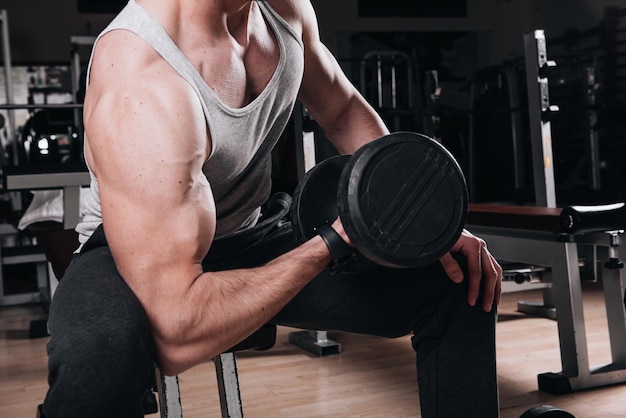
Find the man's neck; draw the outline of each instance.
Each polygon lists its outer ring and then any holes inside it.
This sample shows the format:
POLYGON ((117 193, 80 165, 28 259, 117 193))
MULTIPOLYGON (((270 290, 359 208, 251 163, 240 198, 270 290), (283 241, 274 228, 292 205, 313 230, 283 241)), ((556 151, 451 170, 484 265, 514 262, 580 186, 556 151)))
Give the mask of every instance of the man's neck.
POLYGON ((206 21, 207 18, 222 16, 230 16, 242 13, 250 9, 253 0, 135 0, 146 9, 155 9, 160 10, 165 9, 171 12, 177 13, 177 12, 189 15, 201 16, 206 21))
POLYGON ((253 6, 254 0, 135 0, 166 27, 172 30, 180 29, 186 31, 192 31, 198 29, 206 34, 207 29, 216 33, 226 30, 232 34, 240 34, 245 31, 250 11, 253 6))

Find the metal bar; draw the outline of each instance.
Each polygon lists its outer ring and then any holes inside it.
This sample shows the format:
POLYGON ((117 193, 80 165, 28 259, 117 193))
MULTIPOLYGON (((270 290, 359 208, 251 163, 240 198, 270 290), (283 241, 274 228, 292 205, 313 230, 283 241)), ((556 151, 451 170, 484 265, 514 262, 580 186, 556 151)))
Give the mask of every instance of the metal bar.
POLYGON ((392 106, 391 104, 392 109, 396 109, 397 107, 397 86, 396 73, 395 56, 391 54, 391 86, 392 102, 392 106))
MULTIPOLYGON (((94 36, 72 36, 70 39, 70 55, 72 66, 71 65, 72 83, 72 89, 74 101, 78 102, 77 96, 80 89, 80 79, 81 69, 79 46, 93 46, 97 38, 94 36)), ((77 107, 74 112, 75 125, 81 135, 84 133, 84 129, 82 115, 77 107)))
POLYGON ((383 84, 382 75, 382 58, 379 56, 377 56, 377 81, 378 101, 378 105, 379 109, 382 109, 383 105, 383 89, 382 82, 383 84))
POLYGON ((562 374, 569 377, 577 377, 588 376, 590 372, 582 299, 582 292, 578 261, 577 244, 572 242, 558 244, 554 256, 551 266, 553 278, 552 289, 557 316, 557 321, 561 354, 562 374))
POLYGON ((90 182, 89 172, 83 172, 46 173, 34 174, 6 174, 6 181, 7 190, 25 190, 48 189, 59 189, 71 186, 88 186, 90 182))
POLYGON ((306 160, 304 146, 304 130, 303 126, 304 110, 302 103, 298 101, 295 105, 293 111, 293 124, 295 143, 296 164, 297 176, 298 180, 302 178, 306 172, 306 160))
MULTIPOLYGON (((604 292, 607 319, 613 363, 618 365, 622 368, 626 368, 626 312, 624 305, 624 290, 626 283, 626 275, 623 268, 617 268, 617 266, 609 268, 610 265, 604 265, 602 271, 602 284, 604 292)), ((620 233, 616 231, 606 233, 606 238, 611 245, 608 247, 602 247, 604 259, 608 260, 612 257, 619 258, 618 249, 620 242, 620 233)))
MULTIPOLYGON (((504 228, 471 226, 467 226, 472 232, 486 241, 496 259, 550 267, 552 278, 552 296, 556 310, 561 356, 562 371, 558 373, 543 373, 538 375, 539 389, 555 394, 561 394, 591 388, 626 382, 626 317, 622 300, 625 279, 621 270, 617 273, 605 272, 605 291, 613 364, 590 368, 582 300, 582 293, 578 259, 578 246, 591 244, 606 248, 610 245, 607 233, 592 233, 573 237, 575 241, 560 241, 550 234, 540 232, 515 230, 504 228)), ((623 257, 626 252, 622 248, 619 256, 623 257)))
POLYGON ((624 303, 623 299, 624 291, 624 285, 620 276, 623 276, 623 270, 618 269, 610 270, 607 269, 603 271, 603 284, 605 296, 607 316, 610 340, 611 350, 613 362, 621 368, 626 368, 626 312, 624 309, 624 303))
POLYGON ((312 354, 322 357, 333 355, 337 355, 341 353, 341 344, 327 338, 327 331, 297 331, 289 333, 289 342, 294 345, 312 354))
POLYGON ((80 220, 80 186, 67 186, 63 188, 63 223, 65 229, 74 229, 78 224, 80 220))
MULTIPOLYGON (((12 77, 12 68, 8 24, 8 15, 6 10, 0 10, 0 21, 2 42, 3 60, 5 76, 5 82, 6 102, 8 106, 14 103, 12 77)), ((17 131, 15 117, 14 113, 12 109, 8 109, 7 116, 8 114, 9 127, 8 131, 9 135, 9 139, 12 143, 12 161, 14 165, 17 165, 19 161, 17 146, 17 131)))
POLYGON ((588 135, 589 165, 589 169, 591 180, 591 190, 601 190, 601 168, 598 132, 596 131, 597 115, 596 111, 593 107, 596 103, 596 88, 595 67, 589 67, 585 69, 585 76, 584 91, 585 103, 588 107, 586 125, 588 135))
POLYGON ((79 46, 91 46, 95 43, 96 37, 94 36, 72 36, 70 39, 70 52, 72 67, 72 90, 75 98, 80 86, 80 74, 81 72, 80 61, 79 46))
MULTIPOLYGON (((476 178, 475 143, 475 116, 473 112, 469 114, 468 153, 468 174, 469 197, 471 202, 476 201, 477 184, 476 178)), ((471 83, 470 88, 470 108, 474 108, 474 103, 477 95, 475 83, 471 83)))
MULTIPOLYGON (((513 153, 513 165, 514 185, 515 189, 522 189, 525 185, 525 169, 526 163, 524 159, 524 144, 522 132, 522 120, 520 112, 510 112, 511 122, 511 137, 513 153)), ((518 108, 521 102, 519 95, 519 80, 515 66, 504 67, 504 73, 506 77, 507 88, 509 95, 509 105, 511 109, 518 108)))
MULTIPOLYGON (((298 179, 301 179, 307 171, 311 169, 316 163, 315 143, 316 139, 314 132, 305 132, 304 121, 304 117, 310 117, 302 104, 297 102, 293 111, 294 130, 296 153, 296 160, 298 179)), ((293 344, 309 352, 321 355, 325 355, 328 349, 334 349, 334 353, 338 354, 340 350, 339 344, 326 338, 326 331, 301 331, 289 333, 289 341, 293 344), (318 351, 322 350, 323 354, 318 351)), ((364 71, 363 65, 360 71, 364 71)))
POLYGON ((556 201, 553 164, 551 128, 549 119, 545 119, 544 115, 551 110, 548 91, 548 81, 546 77, 540 77, 540 69, 546 69, 550 64, 547 58, 545 34, 543 30, 538 30, 524 35, 527 81, 528 100, 533 168, 536 206, 556 207, 556 201))
POLYGON ((179 384, 177 376, 164 376, 159 369, 155 366, 156 379, 160 412, 161 418, 182 418, 182 406, 180 396, 179 384))
POLYGON ((222 418, 243 418, 243 410, 239 385, 235 353, 229 352, 218 355, 214 360, 216 370, 222 418))
POLYGON ((0 104, 0 110, 25 109, 31 110, 44 109, 53 109, 76 108, 82 108, 83 106, 82 104, 72 103, 65 104, 0 104))

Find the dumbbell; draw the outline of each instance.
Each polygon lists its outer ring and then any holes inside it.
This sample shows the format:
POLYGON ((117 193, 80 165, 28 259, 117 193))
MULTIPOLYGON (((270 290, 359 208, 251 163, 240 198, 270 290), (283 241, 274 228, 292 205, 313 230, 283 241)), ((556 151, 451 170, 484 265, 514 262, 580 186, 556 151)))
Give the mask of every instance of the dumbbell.
POLYGON ((332 223, 339 216, 346 232, 356 249, 348 265, 357 270, 377 265, 398 268, 418 267, 435 261, 449 251, 460 235, 467 217, 468 195, 465 179, 460 166, 452 155, 443 145, 426 135, 410 132, 396 132, 377 139, 363 146, 352 155, 331 157, 319 163, 305 174, 294 191, 291 212, 291 219, 296 237, 301 243, 316 235, 321 228, 332 223))
POLYGON ((529 409, 522 414, 519 418, 576 418, 568 412, 558 408, 551 405, 538 405, 540 406, 535 406, 529 409))

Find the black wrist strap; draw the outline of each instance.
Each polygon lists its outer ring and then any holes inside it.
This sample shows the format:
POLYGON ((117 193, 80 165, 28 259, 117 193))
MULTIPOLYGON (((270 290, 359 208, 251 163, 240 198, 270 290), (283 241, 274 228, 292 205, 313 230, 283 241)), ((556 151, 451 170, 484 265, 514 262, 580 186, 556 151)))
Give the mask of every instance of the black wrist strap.
POLYGON ((333 273, 340 269, 345 264, 352 259, 354 252, 353 250, 334 229, 330 225, 326 224, 316 230, 317 234, 323 239, 328 248, 333 260, 329 269, 333 273))

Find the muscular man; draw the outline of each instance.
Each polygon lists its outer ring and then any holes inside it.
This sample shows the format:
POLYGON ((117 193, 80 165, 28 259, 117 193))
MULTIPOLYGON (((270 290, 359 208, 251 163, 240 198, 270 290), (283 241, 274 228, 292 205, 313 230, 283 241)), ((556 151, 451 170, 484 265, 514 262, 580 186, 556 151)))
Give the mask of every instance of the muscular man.
MULTIPOLYGON (((267 322, 313 329, 335 329, 393 337, 413 333, 413 345, 417 353, 421 409, 424 417, 498 417, 494 332, 495 309, 500 293, 501 270, 482 241, 465 230, 451 252, 434 265, 410 270, 375 269, 361 274, 327 274, 331 256, 323 240, 318 236, 301 245, 294 244, 288 223, 276 219, 267 231, 268 214, 259 212, 270 192, 270 153, 287 122, 296 99, 300 99, 341 153, 350 154, 367 142, 389 132, 381 120, 347 80, 333 57, 320 41, 314 9, 307 0, 132 0, 97 40, 90 63, 85 108, 85 156, 93 179, 79 231, 82 245, 58 288, 50 314, 49 373, 50 387, 44 405, 45 415, 51 417, 141 417, 141 400, 155 361, 165 374, 177 374, 230 348, 267 322), (237 246, 238 237, 249 232, 254 240, 237 246)), ((349 243, 339 220, 332 226, 349 243)))

